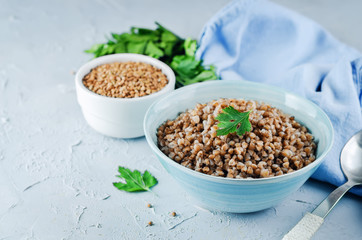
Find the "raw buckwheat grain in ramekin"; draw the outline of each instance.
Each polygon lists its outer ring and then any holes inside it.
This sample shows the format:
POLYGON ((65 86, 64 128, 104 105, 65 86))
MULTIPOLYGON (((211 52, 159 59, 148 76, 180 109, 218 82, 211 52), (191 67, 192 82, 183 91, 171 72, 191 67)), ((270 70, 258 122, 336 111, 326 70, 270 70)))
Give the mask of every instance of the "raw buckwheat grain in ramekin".
POLYGON ((116 63, 104 64, 99 66, 91 70, 92 71, 83 78, 83 84, 89 89, 95 93, 109 97, 118 98, 129 98, 140 97, 154 93, 159 91, 167 85, 168 80, 165 74, 163 74, 161 70, 149 64, 140 62, 114 62, 116 63))
POLYGON ((158 145, 162 152, 175 161, 188 168, 210 175, 233 178, 261 178, 277 176, 295 171, 309 164, 315 160, 316 145, 312 136, 304 126, 295 121, 293 116, 288 116, 278 109, 266 104, 250 100, 220 99, 204 104, 197 104, 195 108, 182 113, 174 120, 168 120, 160 126, 157 133, 158 145), (226 106, 231 106, 241 112, 252 110, 249 118, 252 128, 250 132, 246 132, 243 136, 239 136, 234 133, 223 136, 216 136, 218 121, 214 119, 226 106))

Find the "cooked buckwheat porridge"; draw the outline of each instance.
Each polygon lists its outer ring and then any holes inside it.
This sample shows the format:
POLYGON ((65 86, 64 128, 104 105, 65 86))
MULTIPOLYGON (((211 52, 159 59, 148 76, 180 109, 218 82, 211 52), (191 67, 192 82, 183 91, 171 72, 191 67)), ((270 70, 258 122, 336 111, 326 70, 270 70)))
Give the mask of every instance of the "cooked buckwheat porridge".
POLYGON ((133 62, 117 62, 101 65, 96 67, 88 74, 83 79, 83 84, 89 89, 97 94, 115 98, 132 98, 145 96, 159 91, 167 85, 168 81, 167 76, 161 72, 163 71, 149 64, 140 62, 133 62))
POLYGON ((234 178, 264 178, 286 174, 302 168, 315 160, 316 143, 313 141, 313 137, 306 128, 296 121, 293 116, 289 116, 278 109, 267 104, 251 100, 227 99, 218 99, 205 104, 197 104, 195 108, 182 113, 175 120, 168 120, 157 129, 158 145, 162 152, 179 164, 202 173, 216 176, 234 178), (221 109, 231 106, 240 112, 251 111, 249 117, 252 130, 239 137, 235 132, 224 136, 217 136, 218 122, 215 118, 223 110, 221 109))

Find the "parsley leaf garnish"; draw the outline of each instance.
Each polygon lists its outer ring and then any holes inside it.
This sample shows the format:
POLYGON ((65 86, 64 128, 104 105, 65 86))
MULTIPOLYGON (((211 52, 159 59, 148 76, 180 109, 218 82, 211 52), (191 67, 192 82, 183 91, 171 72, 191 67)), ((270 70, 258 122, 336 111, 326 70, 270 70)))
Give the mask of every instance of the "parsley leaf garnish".
POLYGON ((223 113, 220 113, 215 119, 219 121, 218 125, 217 125, 219 129, 217 129, 217 136, 225 135, 236 132, 239 136, 242 136, 245 132, 250 131, 251 131, 251 124, 249 120, 249 115, 251 111, 245 112, 240 112, 232 107, 233 106, 230 106, 223 109, 223 113))
POLYGON ((120 166, 118 170, 120 174, 116 176, 120 178, 125 181, 123 182, 114 182, 113 185, 120 190, 127 191, 127 192, 146 191, 151 191, 150 188, 158 183, 157 179, 151 175, 148 171, 145 171, 143 175, 137 170, 132 171, 129 169, 120 166))
POLYGON ((156 22, 157 27, 155 30, 143 28, 132 27, 129 32, 119 34, 113 33, 107 43, 93 45, 91 48, 84 51, 87 53, 93 54, 95 58, 109 54, 122 53, 135 53, 147 55, 160 60, 169 65, 175 73, 176 77, 176 87, 179 87, 190 84, 210 80, 214 80, 218 78, 214 66, 203 66, 201 60, 197 60, 195 56, 197 48, 197 41, 190 38, 184 39, 181 38, 156 22))

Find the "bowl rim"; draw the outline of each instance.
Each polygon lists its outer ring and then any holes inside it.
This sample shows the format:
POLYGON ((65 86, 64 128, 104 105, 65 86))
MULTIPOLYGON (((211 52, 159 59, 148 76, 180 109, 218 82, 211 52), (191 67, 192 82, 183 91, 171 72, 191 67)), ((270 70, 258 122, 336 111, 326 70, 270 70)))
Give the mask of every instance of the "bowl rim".
POLYGON ((154 98, 166 93, 170 90, 174 89, 176 78, 174 73, 172 69, 165 63, 155 58, 146 55, 131 53, 120 53, 116 54, 112 54, 99 57, 87 62, 80 67, 76 73, 75 77, 75 81, 77 89, 91 96, 100 100, 106 101, 121 102, 133 102, 142 101, 154 98), (154 93, 147 95, 139 97, 129 98, 118 98, 110 97, 98 94, 92 91, 85 86, 82 81, 85 75, 89 73, 92 69, 98 66, 105 64, 117 62, 126 62, 128 61, 137 62, 141 62, 149 64, 159 69, 167 76, 168 82, 162 89, 154 93))
POLYGON ((334 129, 330 119, 326 113, 317 105, 311 101, 298 95, 281 88, 269 84, 259 83, 243 80, 244 81, 234 80, 214 80, 216 81, 211 81, 193 84, 177 89, 154 102, 148 109, 144 118, 144 124, 143 122, 145 136, 148 143, 152 150, 168 164, 169 164, 189 175, 193 175, 194 177, 203 179, 208 181, 222 183, 245 184, 256 184, 287 180, 304 174, 321 164, 333 146, 334 140, 334 129), (266 87, 271 91, 276 91, 285 94, 291 95, 299 100, 305 101, 313 106, 327 120, 326 123, 327 127, 331 130, 331 137, 325 151, 310 164, 293 172, 277 176, 265 178, 239 178, 241 179, 214 176, 202 173, 185 167, 171 159, 163 153, 153 141, 151 135, 150 131, 146 128, 147 122, 151 114, 152 109, 160 102, 164 99, 169 98, 181 92, 190 90, 199 87, 201 83, 205 87, 223 84, 236 84, 240 86, 241 81, 244 87, 266 87))

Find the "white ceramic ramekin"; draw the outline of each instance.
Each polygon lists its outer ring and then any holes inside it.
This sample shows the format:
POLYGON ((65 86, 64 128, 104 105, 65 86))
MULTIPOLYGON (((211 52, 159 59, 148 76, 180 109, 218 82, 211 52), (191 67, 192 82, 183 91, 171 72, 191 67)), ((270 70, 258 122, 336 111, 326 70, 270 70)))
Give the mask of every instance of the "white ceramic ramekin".
POLYGON ((81 107, 84 116, 89 125, 94 129, 100 133, 111 137, 122 138, 132 138, 139 137, 144 135, 143 126, 143 120, 148 107, 162 96, 174 90, 175 84, 175 76, 171 68, 164 63, 156 59, 144 55, 124 53, 125 54, 117 54, 109 55, 97 58, 83 65, 78 71, 75 77, 75 82, 78 101, 81 107), (82 81, 84 76, 90 72, 94 68, 100 65, 115 62, 126 62, 128 61, 148 63, 161 70, 167 77, 169 81, 167 85, 158 92, 145 96, 134 98, 113 98, 100 95, 93 92, 84 86, 82 81))

